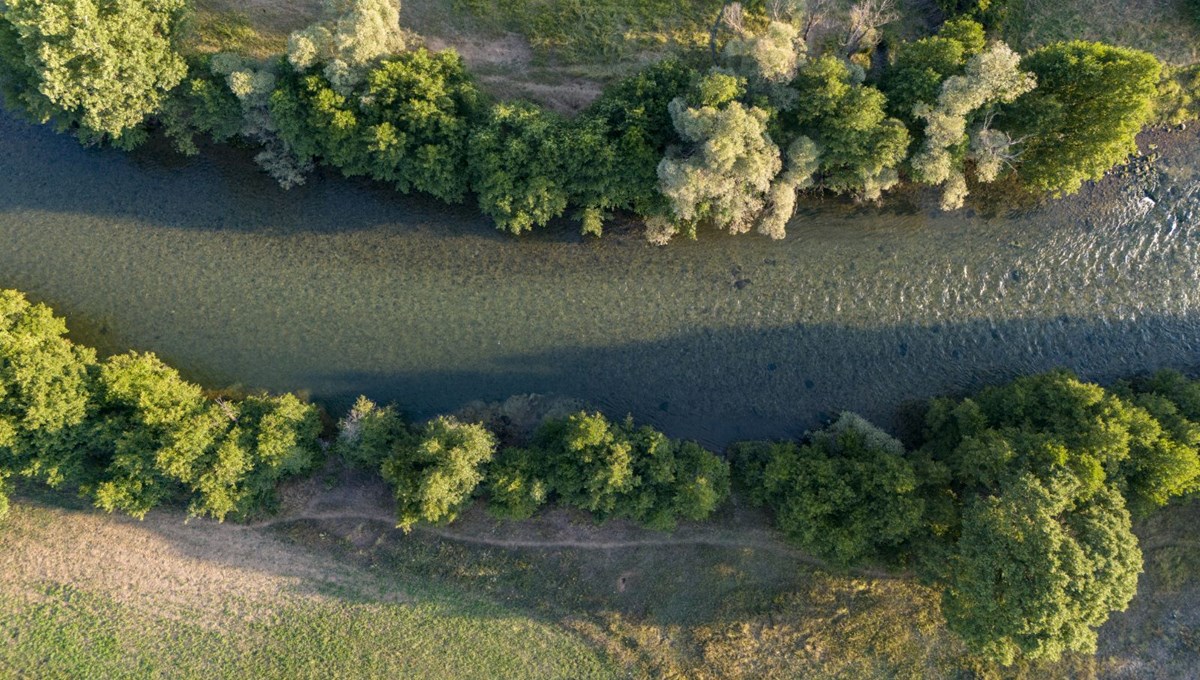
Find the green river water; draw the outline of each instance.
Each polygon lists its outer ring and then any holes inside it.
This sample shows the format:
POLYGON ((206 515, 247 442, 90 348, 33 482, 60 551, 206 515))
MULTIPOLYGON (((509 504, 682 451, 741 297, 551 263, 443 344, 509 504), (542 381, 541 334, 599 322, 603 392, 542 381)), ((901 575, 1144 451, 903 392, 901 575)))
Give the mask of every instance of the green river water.
POLYGON ((1102 381, 1158 367, 1194 368, 1200 361, 1199 140, 1187 133, 1164 137, 1170 149, 1146 179, 1108 181, 1081 196, 1011 216, 939 215, 928 205, 900 199, 877 210, 829 201, 809 207, 793 222, 786 242, 703 233, 700 240, 655 248, 631 231, 584 240, 567 224, 519 240, 500 234, 470 206, 450 207, 326 174, 289 193, 279 189, 241 152, 217 148, 190 160, 152 149, 133 154, 80 148, 73 139, 2 116, 0 120, 0 287, 17 287, 69 317, 75 338, 106 351, 152 350, 206 385, 306 391, 336 411, 359 393, 397 402, 417 417, 457 408, 468 401, 535 392, 580 398, 614 415, 630 413, 671 433, 718 445, 737 438, 795 435, 836 410, 852 409, 886 424, 905 402, 1063 365, 1102 381))

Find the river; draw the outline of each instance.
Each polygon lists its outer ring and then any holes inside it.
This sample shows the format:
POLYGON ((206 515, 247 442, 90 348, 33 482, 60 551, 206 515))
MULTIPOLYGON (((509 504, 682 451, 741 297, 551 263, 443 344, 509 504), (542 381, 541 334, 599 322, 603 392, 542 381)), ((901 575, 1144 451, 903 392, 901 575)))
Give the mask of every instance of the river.
POLYGON ((958 392, 1019 374, 1064 366, 1101 381, 1159 367, 1196 368, 1200 314, 1200 139, 1188 133, 1158 136, 1164 156, 1147 180, 1108 180, 1078 197, 1010 215, 937 214, 932 201, 895 200, 878 209, 827 201, 806 206, 782 241, 704 232, 699 241, 652 247, 632 232, 585 240, 565 225, 519 239, 500 234, 470 206, 451 207, 327 173, 285 193, 257 171, 244 152, 218 148, 188 160, 153 148, 133 153, 80 148, 72 138, 0 116, 0 287, 19 288, 68 317, 74 338, 110 353, 131 348, 155 352, 204 385, 305 391, 337 412, 359 393, 398 403, 417 418, 454 409, 469 401, 534 392, 580 398, 614 416, 629 413, 668 432, 717 446, 741 438, 796 435, 842 408, 888 424, 904 404, 933 395, 958 392))

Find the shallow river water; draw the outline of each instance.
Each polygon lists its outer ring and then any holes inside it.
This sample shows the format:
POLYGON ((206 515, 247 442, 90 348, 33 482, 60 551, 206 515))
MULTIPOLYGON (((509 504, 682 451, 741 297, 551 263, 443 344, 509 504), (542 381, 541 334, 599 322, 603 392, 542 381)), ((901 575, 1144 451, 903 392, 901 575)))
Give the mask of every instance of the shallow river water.
POLYGON ((306 391, 336 411, 358 393, 398 402, 417 417, 453 409, 468 401, 535 392, 581 398, 614 415, 629 413, 675 434, 719 445, 732 439, 797 434, 834 411, 851 408, 886 424, 903 403, 1061 365, 1102 381, 1157 367, 1195 368, 1200 362, 1200 138, 1176 134, 1149 181, 1109 181, 1079 197, 1013 216, 941 215, 900 199, 879 210, 829 203, 810 207, 792 223, 786 242, 704 233, 699 241, 654 248, 633 232, 583 240, 567 225, 518 240, 498 233, 468 205, 452 208, 328 174, 286 193, 259 174, 243 152, 217 149, 190 160, 151 150, 133 154, 80 148, 73 139, 0 116, 0 287, 20 288, 69 318, 75 338, 106 351, 153 350, 203 384, 306 391))

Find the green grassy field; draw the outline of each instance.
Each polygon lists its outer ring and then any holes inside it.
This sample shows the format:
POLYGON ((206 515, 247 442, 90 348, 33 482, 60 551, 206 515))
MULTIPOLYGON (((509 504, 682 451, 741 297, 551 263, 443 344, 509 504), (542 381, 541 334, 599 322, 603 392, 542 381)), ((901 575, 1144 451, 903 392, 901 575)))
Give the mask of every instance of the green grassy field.
POLYGON ((778 541, 757 513, 727 509, 716 522, 662 535, 619 523, 600 525, 559 510, 527 523, 499 523, 476 509, 452 527, 405 534, 390 528, 385 488, 317 476, 281 518, 254 528, 184 520, 180 513, 156 512, 143 522, 95 512, 57 496, 21 497, 0 533, 0 677, 77 678, 161 677, 682 678, 801 678, 1118 677, 1136 668, 1141 677, 1184 678, 1200 660, 1200 543, 1190 542, 1186 530, 1200 515, 1198 506, 1169 511, 1141 527, 1148 568, 1134 606, 1105 625, 1097 657, 1073 656, 1054 666, 981 668, 944 629, 935 593, 907 578, 871 572, 831 573, 778 541))

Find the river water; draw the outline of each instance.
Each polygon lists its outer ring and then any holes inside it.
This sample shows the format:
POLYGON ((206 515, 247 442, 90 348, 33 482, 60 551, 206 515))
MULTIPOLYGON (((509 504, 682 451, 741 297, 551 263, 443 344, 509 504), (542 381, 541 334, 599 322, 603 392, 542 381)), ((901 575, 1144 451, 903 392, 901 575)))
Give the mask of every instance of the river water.
POLYGON ((706 233, 699 240, 655 248, 631 232, 583 240, 567 224, 519 240, 499 233, 469 206, 450 207, 327 174, 287 193, 277 188, 239 151, 217 148, 190 160, 152 149, 133 154, 81 148, 70 138, 0 116, 0 287, 17 287, 69 317, 73 337, 107 352, 150 349, 206 385, 305 391, 337 411, 358 393, 397 402, 417 418, 456 408, 469 401, 535 392, 580 398, 613 415, 630 413, 669 432, 718 446, 736 438, 796 435, 837 410, 849 409, 886 424, 904 403, 1062 365, 1101 381, 1159 367, 1191 369, 1200 363, 1200 223, 1200 140, 1187 133, 1159 137, 1164 158, 1141 181, 1110 180, 1080 196, 1010 216, 939 215, 927 201, 897 200, 878 210, 829 201, 809 207, 791 224, 787 241, 706 233))

